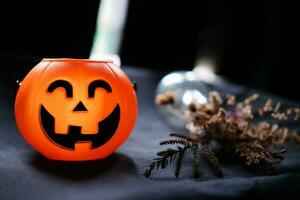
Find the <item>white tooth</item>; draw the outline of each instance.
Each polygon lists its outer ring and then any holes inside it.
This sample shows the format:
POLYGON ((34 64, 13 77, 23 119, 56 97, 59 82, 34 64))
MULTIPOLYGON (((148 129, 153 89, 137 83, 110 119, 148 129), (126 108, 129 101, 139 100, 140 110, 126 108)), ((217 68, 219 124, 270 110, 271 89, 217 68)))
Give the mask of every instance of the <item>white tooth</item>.
POLYGON ((55 119, 55 133, 60 134, 68 134, 69 125, 63 120, 55 119))
POLYGON ((85 126, 85 125, 82 126, 81 133, 84 134, 97 134, 98 132, 98 124, 96 123, 92 123, 96 125, 90 125, 90 124, 85 126))

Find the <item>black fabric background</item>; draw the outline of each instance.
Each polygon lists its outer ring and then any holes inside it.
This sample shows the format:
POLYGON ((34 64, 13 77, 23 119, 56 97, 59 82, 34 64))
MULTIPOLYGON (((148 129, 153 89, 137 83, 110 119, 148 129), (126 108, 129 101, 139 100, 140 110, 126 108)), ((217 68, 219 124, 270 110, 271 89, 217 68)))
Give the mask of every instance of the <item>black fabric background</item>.
MULTIPOLYGON (((17 88, 15 80, 22 78, 26 71, 19 71, 20 66, 32 66, 33 62, 22 59, 22 61, 7 59, 1 66, 11 70, 0 76, 0 196, 0 200, 17 199, 43 200, 50 199, 60 200, 95 199, 120 199, 124 200, 141 199, 227 199, 273 199, 286 198, 299 199, 300 179, 300 151, 291 145, 287 146, 288 152, 276 175, 270 176, 261 171, 247 168, 234 158, 221 152, 217 152, 225 178, 216 178, 205 162, 201 162, 201 179, 194 180, 191 167, 191 157, 187 156, 184 158, 183 171, 179 178, 173 178, 174 167, 170 166, 166 169, 153 174, 151 178, 144 178, 141 174, 146 166, 155 155, 159 148, 159 141, 167 138, 167 133, 172 130, 160 118, 154 104, 154 97, 156 84, 165 73, 151 70, 129 67, 123 67, 131 79, 138 82, 139 116, 133 133, 123 146, 115 153, 106 159, 90 162, 75 163, 49 160, 40 155, 27 145, 18 132, 14 118, 13 107, 14 96, 17 88)), ((246 96, 254 92, 243 87, 229 84, 224 84, 217 86, 209 86, 212 88, 217 89, 224 94, 228 92, 236 94, 240 97, 246 96)), ((274 97, 275 99, 283 101, 285 106, 298 105, 289 101, 274 97)), ((288 123, 288 127, 300 129, 298 123, 288 123)), ((261 93, 264 100, 267 94, 261 93)))

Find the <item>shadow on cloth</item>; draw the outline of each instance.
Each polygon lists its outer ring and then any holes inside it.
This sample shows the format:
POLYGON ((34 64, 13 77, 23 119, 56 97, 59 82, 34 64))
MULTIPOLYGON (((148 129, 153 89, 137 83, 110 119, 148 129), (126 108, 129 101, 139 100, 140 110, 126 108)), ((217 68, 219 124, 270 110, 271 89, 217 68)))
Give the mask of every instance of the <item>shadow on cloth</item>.
POLYGON ((88 161, 79 161, 75 162, 71 161, 65 161, 51 160, 46 158, 38 153, 34 153, 31 158, 30 162, 32 166, 40 171, 44 172, 44 173, 53 175, 63 179, 68 179, 72 181, 80 181, 92 179, 107 174, 107 176, 114 176, 118 174, 133 176, 137 175, 137 170, 135 165, 131 158, 123 154, 119 153, 114 153, 108 157, 100 160, 88 161))

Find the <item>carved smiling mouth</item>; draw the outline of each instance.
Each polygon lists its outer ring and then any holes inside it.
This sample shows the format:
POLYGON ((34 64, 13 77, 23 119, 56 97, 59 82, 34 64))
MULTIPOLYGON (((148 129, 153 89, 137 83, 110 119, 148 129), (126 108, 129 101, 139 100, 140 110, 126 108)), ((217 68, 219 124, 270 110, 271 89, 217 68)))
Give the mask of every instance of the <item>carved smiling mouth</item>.
POLYGON ((70 125, 67 134, 57 134, 54 129, 55 119, 46 109, 42 104, 40 107, 40 122, 46 136, 55 144, 59 146, 68 150, 75 151, 75 144, 82 142, 87 142, 91 143, 91 149, 97 148, 109 141, 113 136, 118 126, 120 119, 120 108, 118 104, 117 104, 111 114, 103 120, 98 123, 98 134, 81 134, 81 126, 76 126, 70 125))

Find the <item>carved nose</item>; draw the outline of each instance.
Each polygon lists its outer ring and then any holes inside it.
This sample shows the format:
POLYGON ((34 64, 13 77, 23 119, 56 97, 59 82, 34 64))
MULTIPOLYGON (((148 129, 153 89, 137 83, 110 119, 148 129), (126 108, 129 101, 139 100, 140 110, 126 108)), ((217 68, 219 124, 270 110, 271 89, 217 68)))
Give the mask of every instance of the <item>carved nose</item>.
POLYGON ((74 112, 81 111, 89 111, 87 109, 81 101, 80 101, 73 110, 74 112))

